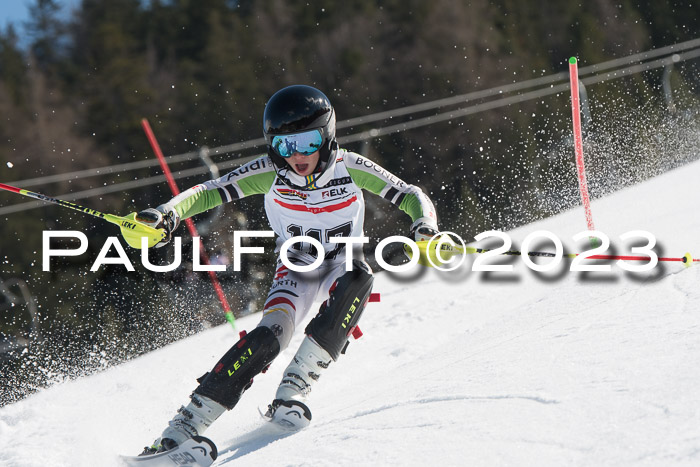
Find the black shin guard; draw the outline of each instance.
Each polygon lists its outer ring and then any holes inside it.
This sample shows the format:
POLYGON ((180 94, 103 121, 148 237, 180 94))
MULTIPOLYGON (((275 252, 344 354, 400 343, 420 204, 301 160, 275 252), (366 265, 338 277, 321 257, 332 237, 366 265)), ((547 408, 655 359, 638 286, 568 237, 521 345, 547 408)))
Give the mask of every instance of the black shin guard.
POLYGON ((216 365, 213 370, 200 379, 200 384, 195 393, 208 397, 231 410, 236 405, 242 394, 249 386, 253 377, 260 373, 279 353, 280 349, 279 342, 270 329, 261 325, 246 335, 225 354, 216 365))
POLYGON ((353 261, 353 270, 346 273, 338 278, 331 290, 329 298, 321 307, 318 314, 310 321, 305 332, 324 349, 330 354, 334 361, 337 359, 347 342, 349 336, 357 324, 368 299, 370 295, 374 278, 362 263, 358 261, 353 261))

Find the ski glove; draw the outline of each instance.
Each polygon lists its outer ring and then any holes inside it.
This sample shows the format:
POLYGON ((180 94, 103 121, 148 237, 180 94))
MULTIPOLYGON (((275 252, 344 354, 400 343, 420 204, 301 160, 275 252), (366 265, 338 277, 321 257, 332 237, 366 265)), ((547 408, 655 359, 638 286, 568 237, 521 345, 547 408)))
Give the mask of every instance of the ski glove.
POLYGON ((426 218, 419 219, 411 225, 410 230, 409 237, 415 241, 429 240, 438 233, 437 225, 433 219, 426 218))
MULTIPOLYGON (((415 241, 425 241, 429 240, 438 233, 437 223, 432 219, 427 217, 423 217, 414 222, 410 227, 409 238, 415 241)), ((404 248, 404 253, 407 258, 412 259, 411 249, 406 245, 404 248)))
POLYGON ((410 231, 410 238, 416 241, 420 241, 429 240, 439 232, 435 229, 425 224, 423 224, 416 227, 410 231))
POLYGON ((179 216, 175 210, 171 208, 169 209, 161 205, 156 208, 148 208, 137 213, 135 219, 137 221, 157 229, 164 229, 166 234, 164 238, 154 246, 159 248, 169 243, 172 237, 172 233, 178 226, 180 221, 179 216))

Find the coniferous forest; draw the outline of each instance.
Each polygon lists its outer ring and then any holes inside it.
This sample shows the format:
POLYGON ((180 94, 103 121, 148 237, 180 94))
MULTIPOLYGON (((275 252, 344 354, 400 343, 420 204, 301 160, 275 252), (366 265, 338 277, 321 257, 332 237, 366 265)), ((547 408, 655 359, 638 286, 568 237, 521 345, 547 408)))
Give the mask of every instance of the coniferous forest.
MULTIPOLYGON (((309 84, 325 92, 335 105, 340 145, 364 155, 428 193, 436 204, 441 228, 459 233, 467 240, 486 230, 506 230, 578 205, 568 89, 515 100, 507 105, 492 104, 521 84, 568 72, 568 57, 577 56, 581 69, 700 38, 700 10, 691 1, 595 0, 584 2, 489 0, 449 1, 388 0, 306 1, 260 0, 84 0, 67 16, 55 0, 32 0, 30 20, 21 27, 0 28, 0 182, 65 199, 99 211, 122 215, 166 202, 172 196, 140 123, 146 117, 168 157, 181 190, 213 177, 198 156, 205 149, 222 174, 262 151, 262 114, 267 99, 277 90, 290 84, 309 84)), ((95 371, 224 321, 221 308, 204 273, 193 273, 186 265, 170 273, 153 273, 142 267, 139 251, 127 250, 136 271, 115 264, 89 270, 107 237, 120 235, 112 224, 57 206, 35 202, 12 193, 0 191, 0 337, 6 351, 0 357, 3 378, 0 405, 10 403, 49 383, 95 371), (42 271, 43 230, 82 230, 89 238, 88 250, 80 256, 52 258, 49 271, 42 271)), ((595 198, 698 158, 700 59, 681 54, 669 64, 609 77, 594 71, 586 88, 585 146, 591 195, 595 198)), ((270 230, 262 213, 262 199, 252 198, 194 217, 212 258, 229 262, 233 230, 270 230)), ((220 273, 221 283, 237 315, 259 311, 270 280, 273 241, 260 241, 269 253, 247 257, 242 271, 220 273)), ((367 194, 366 235, 373 239, 366 251, 387 235, 407 235, 410 220, 383 200, 367 194)), ((151 262, 168 263, 174 254, 169 247, 149 252, 151 262)), ((183 261, 192 261, 192 245, 183 225, 183 261)), ((77 244, 65 240, 55 247, 76 248, 77 244)), ((391 261, 402 262, 398 250, 391 261)), ((629 60, 630 68, 644 59, 629 60)))

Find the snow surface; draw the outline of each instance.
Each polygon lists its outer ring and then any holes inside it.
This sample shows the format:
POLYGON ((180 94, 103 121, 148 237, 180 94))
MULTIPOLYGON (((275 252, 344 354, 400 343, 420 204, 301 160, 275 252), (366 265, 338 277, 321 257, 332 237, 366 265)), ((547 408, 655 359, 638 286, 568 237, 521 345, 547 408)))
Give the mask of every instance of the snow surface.
MULTIPOLYGON (((220 447, 219 465, 596 465, 700 465, 700 266, 685 268, 679 263, 662 263, 650 273, 626 273, 614 264, 611 273, 574 273, 567 270, 568 260, 552 273, 536 273, 524 267, 521 258, 511 257, 515 273, 477 273, 470 270, 471 257, 462 269, 448 274, 426 269, 407 275, 376 274, 375 291, 382 293, 381 302, 370 304, 361 321, 364 337, 351 343, 347 354, 325 371, 310 398, 314 420, 308 429, 291 435, 277 432, 260 420, 257 409, 271 401, 283 370, 302 339, 302 330, 266 374, 260 375, 234 411, 224 414, 206 434, 220 447)), ((118 466, 117 454, 136 454, 156 437, 196 385, 195 379, 209 369, 237 339, 237 333, 225 324, 104 372, 50 388, 0 410, 0 466, 118 466)), ((700 219, 697 214, 699 163, 694 163, 592 203, 595 226, 608 235, 621 253, 627 252, 618 235, 641 228, 657 235, 660 256, 681 256, 689 251, 700 257, 700 219)), ((586 245, 573 245, 569 238, 586 228, 582 207, 511 232, 515 249, 529 232, 546 228, 567 242, 569 251, 582 250, 586 245)), ((252 329, 260 318, 254 315, 238 320, 238 329, 252 329)))

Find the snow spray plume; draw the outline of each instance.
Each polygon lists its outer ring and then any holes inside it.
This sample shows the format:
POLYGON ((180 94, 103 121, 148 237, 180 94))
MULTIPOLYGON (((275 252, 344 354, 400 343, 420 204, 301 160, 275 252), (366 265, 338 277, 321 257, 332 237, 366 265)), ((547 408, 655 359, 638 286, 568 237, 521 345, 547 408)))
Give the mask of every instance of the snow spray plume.
MULTIPOLYGON (((147 119, 143 118, 141 122, 142 127, 157 158, 166 177, 173 196, 177 196, 180 192, 170 170, 166 160, 149 123, 147 119)), ((221 286, 215 271, 209 269, 208 274, 212 285, 224 311, 226 320, 230 323, 235 331, 235 320, 234 315, 221 286)), ((188 218, 185 222, 189 232, 193 238, 200 236, 192 219, 188 218)), ((209 258, 203 243, 200 243, 200 255, 203 263, 206 265, 210 264, 209 258)))

